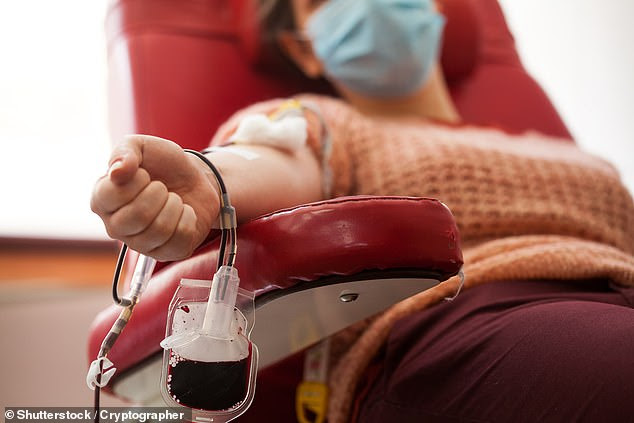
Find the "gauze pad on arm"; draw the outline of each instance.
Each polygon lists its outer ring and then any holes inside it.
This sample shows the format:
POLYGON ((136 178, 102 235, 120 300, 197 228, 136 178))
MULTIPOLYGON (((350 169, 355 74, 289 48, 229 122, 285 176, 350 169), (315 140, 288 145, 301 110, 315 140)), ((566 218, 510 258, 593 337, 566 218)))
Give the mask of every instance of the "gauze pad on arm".
POLYGON ((238 144, 254 144, 267 145, 293 151, 298 149, 306 145, 307 135, 307 125, 306 118, 302 115, 286 115, 278 119, 273 120, 263 114, 252 114, 244 117, 241 121, 236 131, 229 139, 229 141, 238 144))

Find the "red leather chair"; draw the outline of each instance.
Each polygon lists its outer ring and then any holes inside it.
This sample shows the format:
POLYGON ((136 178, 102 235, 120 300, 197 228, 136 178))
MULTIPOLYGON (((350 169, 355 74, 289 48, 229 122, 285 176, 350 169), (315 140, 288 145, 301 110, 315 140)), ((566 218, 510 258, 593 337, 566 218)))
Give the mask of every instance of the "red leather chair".
MULTIPOLYGON (((253 337, 263 356, 254 406, 247 415, 259 415, 259 420, 292 421, 294 410, 293 389, 301 379, 301 348, 404 297, 455 275, 462 265, 457 227, 449 211, 440 202, 431 199, 350 197, 297 207, 262 217, 239 227, 240 252, 237 263, 243 287, 257 292, 258 317, 253 337), (275 338, 267 323, 299 295, 308 293, 311 302, 310 318, 324 326, 317 334, 289 347, 290 327, 276 331, 284 336, 275 338), (338 295, 349 290, 360 293, 357 311, 344 310, 338 295), (377 306, 370 291, 394 293, 377 306), (345 316, 335 323, 325 323, 333 309, 345 316), (283 356, 296 351, 300 352, 287 359, 283 356)), ((204 149, 219 125, 235 111, 259 100, 309 91, 329 92, 327 85, 280 73, 263 63, 253 1, 111 0, 107 20, 111 131, 115 140, 128 133, 145 133, 171 139, 188 148, 204 149)), ((440 5, 447 18, 442 63, 455 102, 466 124, 493 125, 514 133, 530 129, 570 139, 570 135, 545 94, 523 68, 497 0, 443 0, 440 5)), ((109 385, 116 395, 138 403, 159 403, 160 341, 164 336, 168 304, 180 278, 210 278, 218 247, 218 240, 209 243, 188 260, 167 265, 157 271, 134 315, 109 356, 119 370, 109 385)), ((88 356, 92 360, 119 310, 113 306, 97 315, 89 339, 88 356)))

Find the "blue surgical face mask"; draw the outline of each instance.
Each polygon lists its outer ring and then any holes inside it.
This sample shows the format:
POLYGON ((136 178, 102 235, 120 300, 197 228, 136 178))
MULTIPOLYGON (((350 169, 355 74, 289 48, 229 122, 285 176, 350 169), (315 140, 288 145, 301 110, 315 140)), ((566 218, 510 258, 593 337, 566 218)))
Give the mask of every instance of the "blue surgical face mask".
POLYGON ((314 52, 322 62, 328 77, 354 92, 374 97, 397 97, 411 94, 424 84, 438 55, 444 17, 435 11, 431 0, 330 0, 317 10, 308 20, 307 33, 312 41, 314 52))

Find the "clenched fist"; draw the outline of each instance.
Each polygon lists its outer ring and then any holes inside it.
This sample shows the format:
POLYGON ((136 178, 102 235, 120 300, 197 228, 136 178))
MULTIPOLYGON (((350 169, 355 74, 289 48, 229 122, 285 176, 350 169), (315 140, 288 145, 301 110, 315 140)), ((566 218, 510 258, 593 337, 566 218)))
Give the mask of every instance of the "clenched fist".
POLYGON ((128 137, 114 148, 109 163, 108 173, 97 181, 91 199, 91 209, 102 218, 109 236, 125 242, 131 249, 163 261, 177 260, 189 257, 204 240, 218 217, 219 205, 219 195, 213 174, 199 158, 184 152, 180 146, 168 140, 144 135, 136 135, 128 137))

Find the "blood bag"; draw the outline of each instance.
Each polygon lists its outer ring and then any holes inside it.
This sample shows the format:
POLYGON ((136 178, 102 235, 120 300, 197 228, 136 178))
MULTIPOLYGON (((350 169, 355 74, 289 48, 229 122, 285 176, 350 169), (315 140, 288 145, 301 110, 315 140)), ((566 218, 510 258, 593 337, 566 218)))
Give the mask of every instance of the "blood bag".
POLYGON ((223 265, 212 281, 183 279, 175 293, 169 307, 166 329, 166 338, 160 343, 164 349, 161 382, 161 394, 169 406, 191 408, 193 422, 227 422, 234 419, 246 411, 253 401, 257 371, 258 353, 256 345, 251 342, 250 337, 254 322, 254 294, 238 287, 237 270, 223 265))

